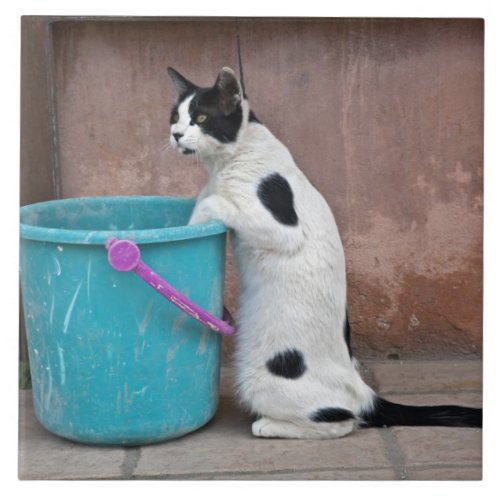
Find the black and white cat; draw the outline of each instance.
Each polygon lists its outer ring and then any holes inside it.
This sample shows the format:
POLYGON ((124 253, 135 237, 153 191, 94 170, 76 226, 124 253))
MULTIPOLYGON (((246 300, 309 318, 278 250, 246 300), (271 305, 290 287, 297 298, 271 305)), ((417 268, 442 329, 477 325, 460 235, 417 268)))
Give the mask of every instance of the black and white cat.
POLYGON ((346 275, 343 249, 335 220, 327 203, 297 166, 287 148, 256 118, 233 71, 225 67, 220 72, 213 87, 200 89, 172 68, 167 68, 179 96, 171 112, 171 146, 181 153, 198 155, 208 172, 208 181, 200 193, 190 220, 190 225, 217 218, 233 231, 232 244, 238 270, 241 292, 235 355, 238 393, 242 403, 259 418, 252 425, 253 435, 261 437, 305 438, 333 438, 343 436, 358 427, 405 425, 482 426, 482 410, 455 406, 418 407, 395 404, 378 397, 359 375, 356 360, 351 356, 346 301, 346 275))

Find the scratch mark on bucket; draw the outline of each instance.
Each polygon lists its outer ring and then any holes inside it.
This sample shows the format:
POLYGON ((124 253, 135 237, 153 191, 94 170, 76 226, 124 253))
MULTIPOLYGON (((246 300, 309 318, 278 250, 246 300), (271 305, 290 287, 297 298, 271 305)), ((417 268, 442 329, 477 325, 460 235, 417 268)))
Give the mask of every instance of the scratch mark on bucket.
POLYGON ((180 333, 182 330, 183 325, 188 318, 187 314, 181 313, 180 313, 173 322, 172 331, 172 333, 180 333))
POLYGON ((49 411, 50 407, 50 400, 51 402, 53 384, 51 371, 49 366, 46 367, 46 368, 48 375, 49 380, 47 393, 45 395, 45 407, 46 411, 49 411))
POLYGON ((87 299, 90 303, 90 284, 91 274, 92 262, 93 261, 89 260, 87 270, 87 299))
POLYGON ((122 411, 121 410, 122 406, 121 403, 122 395, 121 397, 121 392, 118 392, 116 402, 116 411, 117 415, 121 415, 122 411))
POLYGON ((199 343, 197 349, 196 353, 197 355, 201 355, 205 353, 207 346, 207 344, 209 332, 205 330, 203 334, 201 335, 199 343))
POLYGON ((56 270, 55 271, 56 276, 60 276, 61 274, 61 266, 59 260, 58 261, 57 257, 53 256, 56 270))
POLYGON ((152 310, 153 304, 153 300, 150 300, 147 306, 145 314, 143 319, 138 328, 141 335, 144 334, 145 331, 149 322, 152 310))
POLYGON ((55 306, 55 294, 53 294, 51 302, 51 304, 49 316, 49 323, 51 327, 53 323, 54 308, 55 306))
POLYGON ((83 280, 81 280, 71 301, 68 309, 66 313, 63 325, 63 333, 67 333, 68 326, 71 319, 72 314, 74 306, 82 285, 83 284, 83 280))
POLYGON ((132 394, 129 398, 128 389, 128 385, 126 382, 123 387, 123 402, 126 408, 132 404, 133 402, 134 394, 132 391, 132 394))
POLYGON ((145 393, 148 388, 148 386, 143 386, 140 390, 134 391, 133 394, 137 396, 144 396, 145 393))
POLYGON ((59 360, 60 373, 61 385, 64 386, 65 382, 66 374, 64 358, 64 349, 60 347, 59 343, 57 345, 59 360))

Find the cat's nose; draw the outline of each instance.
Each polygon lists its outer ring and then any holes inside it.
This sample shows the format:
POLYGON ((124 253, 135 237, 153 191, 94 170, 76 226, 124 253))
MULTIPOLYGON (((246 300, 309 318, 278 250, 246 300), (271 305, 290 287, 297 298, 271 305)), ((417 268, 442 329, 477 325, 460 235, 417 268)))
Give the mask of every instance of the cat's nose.
POLYGON ((174 139, 178 142, 183 135, 182 133, 174 133, 173 135, 174 139))

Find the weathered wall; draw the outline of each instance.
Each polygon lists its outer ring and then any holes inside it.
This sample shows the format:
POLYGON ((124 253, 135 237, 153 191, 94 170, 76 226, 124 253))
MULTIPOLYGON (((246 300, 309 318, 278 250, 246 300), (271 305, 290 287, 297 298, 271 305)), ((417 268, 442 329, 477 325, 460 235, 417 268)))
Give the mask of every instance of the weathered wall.
MULTIPOLYGON (((200 85, 212 85, 220 66, 237 66, 235 35, 240 32, 247 90, 257 116, 290 148, 299 165, 326 198, 335 213, 345 248, 348 271, 349 302, 354 348, 362 356, 386 354, 414 355, 477 354, 481 349, 482 320, 483 22, 479 20, 185 20, 66 22, 53 24, 59 170, 63 197, 126 194, 194 195, 206 176, 194 159, 183 157, 168 149, 168 112, 175 95, 165 70, 170 64, 200 85)), ((237 291, 234 272, 230 266, 228 304, 235 308, 237 291)))

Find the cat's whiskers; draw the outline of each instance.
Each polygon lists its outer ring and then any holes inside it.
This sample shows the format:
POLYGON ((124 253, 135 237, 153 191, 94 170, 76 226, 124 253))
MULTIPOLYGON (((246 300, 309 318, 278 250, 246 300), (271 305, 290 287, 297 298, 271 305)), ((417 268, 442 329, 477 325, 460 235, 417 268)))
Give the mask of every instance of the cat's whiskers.
POLYGON ((202 167, 202 163, 200 154, 198 150, 195 150, 194 156, 195 158, 197 168, 198 167, 202 167))
POLYGON ((170 138, 168 136, 165 140, 165 137, 162 137, 160 140, 156 141, 151 144, 153 150, 157 151, 162 155, 169 150, 173 149, 173 148, 170 142, 170 138))
POLYGON ((166 141, 162 141, 162 142, 160 145, 160 149, 161 153, 164 153, 168 151, 169 150, 173 149, 169 139, 166 141))

